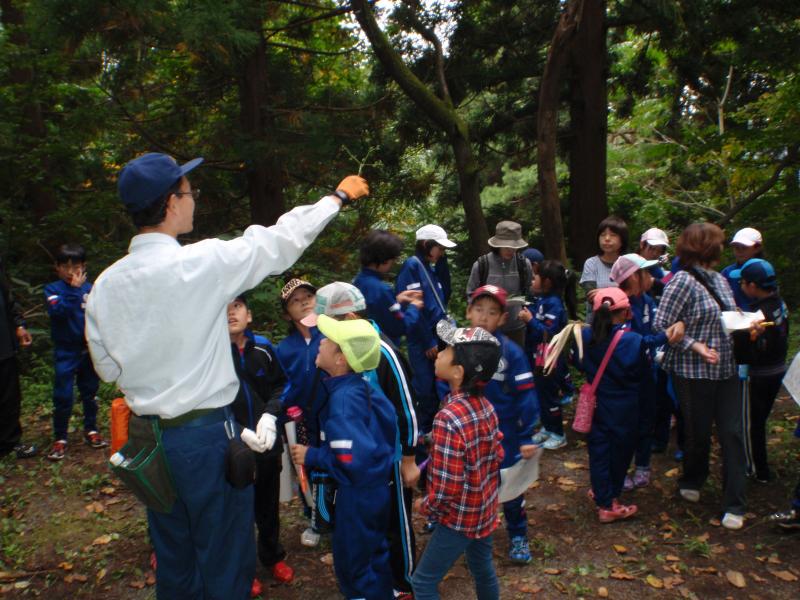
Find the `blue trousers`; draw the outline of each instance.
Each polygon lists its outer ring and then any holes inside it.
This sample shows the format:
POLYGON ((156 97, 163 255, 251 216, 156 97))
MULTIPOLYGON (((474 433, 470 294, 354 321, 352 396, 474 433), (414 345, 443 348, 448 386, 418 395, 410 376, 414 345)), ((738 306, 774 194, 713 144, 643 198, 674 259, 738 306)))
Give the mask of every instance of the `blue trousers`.
POLYGON ((54 352, 54 363, 55 373, 53 389, 53 400, 54 404, 53 423, 55 440, 66 440, 69 420, 71 415, 74 401, 73 388, 76 382, 83 405, 84 431, 97 430, 96 417, 98 408, 95 398, 99 385, 99 379, 93 368, 88 349, 68 350, 56 348, 54 352))
POLYGON ((416 410, 418 426, 420 433, 427 433, 431 431, 433 419, 439 407, 439 399, 436 393, 435 385, 434 362, 427 358, 424 351, 429 350, 409 340, 408 347, 408 356, 412 371, 412 384, 416 393, 417 406, 416 410))
POLYGON ((534 375, 536 391, 539 399, 541 411, 541 419, 542 425, 548 432, 560 435, 564 435, 564 431, 562 418, 562 409, 559 396, 560 382, 559 377, 555 374, 551 376, 534 375))
POLYGON ((654 429, 657 400, 657 387, 656 373, 651 370, 651 376, 646 385, 646 391, 640 396, 639 413, 639 429, 635 452, 635 463, 636 467, 645 468, 649 468, 651 459, 654 434, 654 429))
POLYGON ((336 498, 336 514, 332 539, 334 566, 341 593, 348 599, 389 600, 393 599, 392 584, 392 575, 390 567, 387 534, 389 526, 391 505, 390 488, 388 484, 364 489, 339 485, 336 498))
POLYGON ((587 446, 589 455, 590 479, 597 507, 609 508, 613 501, 621 494, 625 476, 633 456, 637 439, 638 411, 638 398, 628 399, 607 399, 598 397, 598 403, 591 429, 587 437, 587 446))
POLYGON ((157 556, 157 599, 162 600, 248 600, 255 571, 256 551, 254 533, 254 504, 253 485, 241 490, 234 489, 225 479, 225 454, 228 442, 223 423, 219 422, 195 427, 190 424, 164 430, 162 438, 177 490, 178 497, 170 514, 160 513, 147 509, 151 539, 157 556))
POLYGON ((500 600, 499 584, 495 571, 492 554, 492 535, 477 539, 468 537, 439 523, 434 531, 415 572, 412 578, 413 589, 416 600, 439 600, 438 585, 461 554, 465 554, 467 565, 475 581, 477 600, 500 600))
POLYGON ((502 504, 508 534, 510 538, 520 536, 527 536, 527 523, 526 514, 524 506, 524 495, 520 496, 502 504))

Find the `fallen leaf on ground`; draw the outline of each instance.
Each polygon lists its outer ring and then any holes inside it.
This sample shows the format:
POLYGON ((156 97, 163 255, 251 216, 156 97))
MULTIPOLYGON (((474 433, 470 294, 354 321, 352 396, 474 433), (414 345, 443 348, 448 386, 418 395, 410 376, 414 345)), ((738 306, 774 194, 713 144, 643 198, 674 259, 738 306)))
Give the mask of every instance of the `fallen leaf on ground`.
POLYGON ((92 545, 104 545, 109 544, 113 537, 109 534, 105 534, 96 538, 92 543, 92 545))
POLYGON ((99 514, 104 512, 105 506, 101 502, 95 501, 85 506, 86 511, 90 513, 95 513, 99 514))
POLYGON ((566 587, 561 581, 557 580, 551 580, 551 582, 557 590, 563 594, 567 594, 567 589, 566 587))
POLYGON ((664 589, 664 584, 663 580, 651 574, 646 576, 645 580, 647 584, 656 589, 664 589))
POLYGON ((769 570, 770 573, 777 578, 787 582, 791 582, 798 581, 798 577, 791 572, 787 570, 783 570, 777 571, 769 570))
POLYGON ((669 478, 673 478, 676 477, 679 473, 679 468, 676 467, 665 472, 664 475, 669 478))
POLYGON ((715 527, 719 527, 721 526, 721 522, 720 519, 716 518, 712 518, 709 520, 709 524, 715 527))
POLYGON ((107 569, 103 568, 96 574, 96 581, 99 582, 104 578, 107 573, 107 569))
POLYGON ((670 517, 668 513, 664 512, 661 512, 659 516, 660 520, 665 522, 670 520, 670 517))
POLYGON ((635 578, 631 575, 627 573, 624 569, 618 567, 613 569, 609 576, 613 579, 620 580, 634 580, 635 578))
POLYGON ((559 511, 566 507, 566 505, 564 504, 550 504, 546 506, 545 510, 553 512, 559 511))
POLYGON ((767 562, 771 564, 782 564, 781 560, 780 560, 776 554, 771 554, 767 561, 767 562))
POLYGON ((679 576, 670 576, 663 579, 665 589, 672 589, 681 585, 685 583, 684 579, 679 576))
POLYGON ((333 557, 332 553, 327 553, 320 558, 320 562, 321 562, 326 565, 331 566, 333 565, 333 557))
POLYGON ((752 573, 749 573, 750 577, 757 583, 766 583, 767 581, 766 579, 762 577, 755 573, 751 572, 752 573))
POLYGON ((151 586, 155 585, 156 581, 156 579, 155 575, 152 571, 148 571, 146 575, 145 582, 147 586, 151 586))
POLYGON ((615 544, 611 547, 613 547, 614 551, 618 553, 619 554, 624 554, 628 552, 627 548, 626 547, 622 545, 615 544))
POLYGON ((673 555, 666 555, 665 558, 666 561, 674 562, 678 562, 681 560, 680 557, 673 555))
POLYGON ((603 598, 607 598, 609 597, 609 593, 607 588, 603 587, 599 587, 597 591, 598 598, 599 597, 603 598))
POLYGON ((587 469, 586 465, 579 463, 571 462, 566 460, 563 464, 565 468, 572 470, 587 469))
POLYGON ((543 569, 543 572, 548 575, 557 575, 561 573, 561 570, 557 568, 547 568, 543 569))
POLYGON ((692 567, 692 572, 695 574, 703 573, 708 574, 717 574, 717 569, 712 566, 707 567, 692 567))
POLYGON ((746 581, 744 576, 739 572, 730 570, 726 572, 726 577, 729 583, 738 588, 742 588, 746 587, 746 581))
POLYGON ((102 488, 101 487, 100 491, 102 494, 109 495, 114 495, 116 492, 116 488, 111 486, 107 486, 102 488))
POLYGON ((745 544, 741 543, 736 543, 735 546, 736 549, 741 551, 746 549, 745 544))
POLYGON ((698 541, 703 542, 708 541, 709 537, 710 539, 710 534, 707 532, 704 533, 696 538, 698 541))
POLYGON ((146 586, 144 581, 133 581, 128 583, 129 587, 137 589, 142 589, 146 586))
POLYGON ((63 562, 59 563, 58 567, 66 571, 71 571, 74 567, 72 563, 66 562, 63 562))

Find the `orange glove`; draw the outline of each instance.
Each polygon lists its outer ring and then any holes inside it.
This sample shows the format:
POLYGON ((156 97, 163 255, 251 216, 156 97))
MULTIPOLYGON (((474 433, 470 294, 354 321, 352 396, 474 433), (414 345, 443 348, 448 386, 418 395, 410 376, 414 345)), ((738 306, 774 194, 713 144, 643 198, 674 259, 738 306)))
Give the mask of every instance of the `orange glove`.
POLYGON ((349 175, 342 180, 335 190, 344 192, 349 198, 351 202, 369 194, 369 188, 365 179, 357 175, 349 175))

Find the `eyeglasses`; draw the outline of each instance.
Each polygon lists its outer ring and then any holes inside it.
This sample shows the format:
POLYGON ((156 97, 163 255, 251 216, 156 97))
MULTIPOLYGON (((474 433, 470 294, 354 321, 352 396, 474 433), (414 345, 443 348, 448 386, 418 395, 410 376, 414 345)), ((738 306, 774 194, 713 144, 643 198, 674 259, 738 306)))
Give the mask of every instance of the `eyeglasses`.
POLYGON ((172 195, 178 196, 189 195, 196 201, 198 200, 201 194, 201 190, 196 188, 192 190, 187 192, 176 192, 172 195))

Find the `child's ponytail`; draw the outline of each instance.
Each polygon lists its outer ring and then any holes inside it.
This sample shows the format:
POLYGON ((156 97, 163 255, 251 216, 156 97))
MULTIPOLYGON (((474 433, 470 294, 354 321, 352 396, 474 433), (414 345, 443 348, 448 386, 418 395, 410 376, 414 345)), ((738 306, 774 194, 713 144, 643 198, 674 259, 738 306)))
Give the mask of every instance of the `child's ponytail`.
POLYGON ((575 273, 567 269, 558 260, 543 260, 539 265, 538 274, 542 280, 546 279, 550 281, 550 293, 555 294, 564 300, 570 319, 574 320, 577 319, 577 277, 575 273))
POLYGON ((601 344, 609 338, 612 330, 613 322, 613 314, 611 310, 611 301, 604 301, 602 304, 594 313, 592 324, 592 343, 597 344, 601 344))

